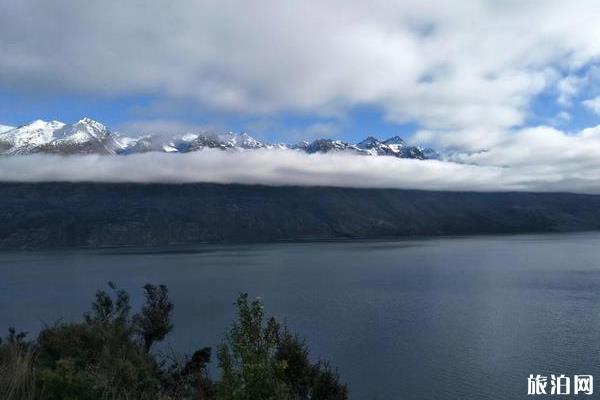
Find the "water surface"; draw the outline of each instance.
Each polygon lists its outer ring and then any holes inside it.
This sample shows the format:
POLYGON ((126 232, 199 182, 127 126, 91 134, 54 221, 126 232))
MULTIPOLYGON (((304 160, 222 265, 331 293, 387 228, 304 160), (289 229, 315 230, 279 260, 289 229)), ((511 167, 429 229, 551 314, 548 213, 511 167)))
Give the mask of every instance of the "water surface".
POLYGON ((487 399, 527 397, 527 376, 532 373, 594 374, 597 394, 600 390, 600 233, 428 239, 390 242, 364 242, 182 247, 163 249, 124 249, 0 252, 0 327, 12 326, 35 333, 42 325, 59 319, 74 320, 89 308, 94 292, 109 280, 130 291, 137 307, 143 283, 166 283, 175 304, 175 328, 167 343, 178 351, 189 352, 203 346, 215 346, 234 316, 233 302, 241 290, 263 299, 267 312, 287 321, 291 328, 305 336, 315 356, 330 359, 350 386, 352 399, 487 399))

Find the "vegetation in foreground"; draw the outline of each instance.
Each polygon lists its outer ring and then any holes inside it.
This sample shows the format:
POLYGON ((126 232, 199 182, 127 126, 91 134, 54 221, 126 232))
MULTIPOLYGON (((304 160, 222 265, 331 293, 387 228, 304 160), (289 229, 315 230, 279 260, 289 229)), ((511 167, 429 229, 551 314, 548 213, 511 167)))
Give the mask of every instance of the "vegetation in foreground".
POLYGON ((98 290, 90 312, 78 323, 58 323, 42 330, 35 341, 28 341, 25 333, 17 333, 12 327, 0 344, 0 398, 4 400, 118 400, 122 399, 183 400, 342 400, 348 397, 347 387, 340 380, 336 371, 325 362, 311 362, 306 344, 279 324, 274 318, 266 319, 261 303, 257 300, 250 301, 247 294, 241 294, 236 303, 238 315, 216 352, 219 379, 210 378, 207 368, 211 358, 211 348, 202 348, 190 356, 158 356, 151 351, 155 344, 163 340, 173 329, 172 318, 173 305, 169 299, 166 286, 144 285, 145 303, 139 312, 132 315, 128 293, 109 282, 110 292, 98 290))

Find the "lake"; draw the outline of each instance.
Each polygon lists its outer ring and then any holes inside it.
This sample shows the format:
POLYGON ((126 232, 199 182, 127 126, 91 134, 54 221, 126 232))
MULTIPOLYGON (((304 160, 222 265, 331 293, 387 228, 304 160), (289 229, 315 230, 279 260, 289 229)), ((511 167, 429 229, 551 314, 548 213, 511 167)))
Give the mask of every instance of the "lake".
POLYGON ((233 303, 239 291, 262 297, 268 314, 277 316, 308 340, 313 356, 330 360, 350 387, 352 399, 489 399, 526 397, 528 374, 592 374, 600 382, 600 233, 502 236, 384 241, 286 244, 205 245, 152 249, 137 248, 86 250, 0 252, 0 329, 11 326, 34 333, 44 325, 60 319, 75 320, 88 309, 96 289, 105 287, 109 279, 131 292, 134 307, 141 303, 141 286, 147 282, 167 284, 175 307, 175 329, 166 342, 177 351, 190 352, 202 346, 216 346, 234 317, 233 303))

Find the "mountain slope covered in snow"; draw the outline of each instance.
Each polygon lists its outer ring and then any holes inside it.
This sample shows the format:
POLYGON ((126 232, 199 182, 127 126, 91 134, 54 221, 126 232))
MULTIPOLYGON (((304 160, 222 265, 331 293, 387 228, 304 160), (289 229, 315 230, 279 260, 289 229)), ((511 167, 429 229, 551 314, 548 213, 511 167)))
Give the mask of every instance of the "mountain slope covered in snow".
POLYGON ((13 129, 16 127, 4 125, 0 124, 0 134, 13 129))

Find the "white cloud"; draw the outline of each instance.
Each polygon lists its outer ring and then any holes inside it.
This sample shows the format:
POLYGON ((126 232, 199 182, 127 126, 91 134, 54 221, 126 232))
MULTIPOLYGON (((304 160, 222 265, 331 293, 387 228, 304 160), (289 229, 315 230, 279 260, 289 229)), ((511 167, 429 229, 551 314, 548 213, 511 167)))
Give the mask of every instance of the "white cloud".
POLYGON ((503 168, 488 168, 436 161, 425 161, 379 157, 340 155, 309 155, 288 150, 227 153, 217 149, 176 155, 160 153, 149 153, 126 156, 71 156, 67 157, 44 155, 0 158, 0 175, 3 181, 35 182, 44 181, 140 182, 163 182, 174 183, 197 182, 290 185, 408 188, 470 190, 488 190, 497 189, 500 181, 505 184, 504 190, 521 189, 519 182, 509 179, 500 179, 504 174, 503 168))
POLYGON ((581 91, 586 82, 586 77, 581 77, 570 75, 564 78, 559 80, 557 84, 557 88, 559 95, 557 101, 560 104, 564 106, 570 106, 573 98, 581 91))
POLYGON ((600 115, 600 96, 594 98, 583 101, 582 104, 589 109, 595 113, 600 115))
POLYGON ((453 157, 454 161, 480 166, 502 168, 509 174, 514 176, 519 175, 521 181, 531 190, 549 190, 600 193, 600 126, 585 129, 579 132, 570 134, 551 127, 539 126, 541 127, 527 128, 507 135, 495 146, 481 152, 457 154, 453 157))
POLYGON ((500 131, 524 123, 533 96, 556 84, 565 103, 577 92, 576 82, 561 80, 559 71, 575 71, 600 56, 600 9, 596 0, 569 2, 558 0, 506 1, 478 0, 425 2, 414 0, 393 1, 313 0, 290 2, 263 0, 248 2, 221 0, 163 2, 146 0, 87 2, 60 0, 50 2, 0 0, 0 87, 50 92, 102 93, 106 95, 151 94, 163 98, 191 100, 212 110, 264 114, 291 111, 333 115, 358 105, 371 104, 381 107, 393 121, 417 120, 429 132, 468 133, 486 143, 500 131))

